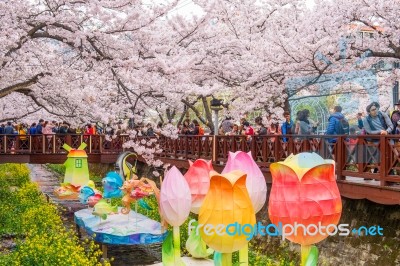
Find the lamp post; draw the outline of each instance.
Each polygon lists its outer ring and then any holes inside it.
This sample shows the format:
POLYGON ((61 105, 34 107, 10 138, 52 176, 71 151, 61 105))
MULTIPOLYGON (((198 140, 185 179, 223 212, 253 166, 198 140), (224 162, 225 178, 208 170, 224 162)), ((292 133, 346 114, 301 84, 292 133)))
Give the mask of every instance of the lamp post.
POLYGON ((218 112, 223 109, 222 104, 222 100, 214 98, 213 98, 210 103, 210 107, 214 112, 214 135, 218 135, 218 112))

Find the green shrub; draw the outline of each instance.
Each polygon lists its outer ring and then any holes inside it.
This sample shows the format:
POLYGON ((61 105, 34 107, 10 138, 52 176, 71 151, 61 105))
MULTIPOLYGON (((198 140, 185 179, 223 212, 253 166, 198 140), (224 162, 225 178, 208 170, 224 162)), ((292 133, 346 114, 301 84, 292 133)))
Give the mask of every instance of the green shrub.
POLYGON ((24 186, 13 191, 5 187, 0 189, 0 198, 2 206, 0 213, 0 235, 5 234, 11 234, 19 236, 23 236, 25 233, 22 227, 22 218, 23 214, 33 207, 42 205, 45 200, 41 193, 39 192, 36 183, 26 183, 24 186))
POLYGON ((8 187, 13 186, 20 187, 26 183, 30 180, 28 167, 24 164, 14 164, 8 163, 6 164, 0 164, 0 187, 8 187))
MULTIPOLYGON (((8 254, 0 254, 0 265, 101 265, 99 259, 101 252, 98 246, 92 241, 86 241, 83 245, 73 232, 66 229, 63 224, 57 208, 53 204, 47 203, 44 197, 39 191, 36 183, 29 182, 29 170, 28 173, 28 180, 20 173, 3 183, 9 185, 0 187, 0 201, 2 205, 0 209, 0 235, 9 234, 13 235, 17 241, 17 246, 15 251, 8 254), (10 189, 10 184, 24 184, 14 189, 10 189)), ((10 166, 6 168, 9 173, 14 166, 10 166)), ((107 261, 102 265, 110 265, 107 261)), ((0 176, 4 176, 1 171, 0 176)))
POLYGON ((65 168, 64 164, 46 164, 46 167, 54 172, 55 172, 60 175, 64 176, 65 174, 66 166, 65 168))

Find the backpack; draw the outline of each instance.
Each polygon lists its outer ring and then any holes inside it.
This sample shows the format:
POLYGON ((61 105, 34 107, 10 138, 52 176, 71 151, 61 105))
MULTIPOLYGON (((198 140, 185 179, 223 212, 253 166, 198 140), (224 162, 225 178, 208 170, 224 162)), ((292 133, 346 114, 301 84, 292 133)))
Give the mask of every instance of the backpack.
POLYGON ((349 130, 350 128, 349 124, 346 118, 343 117, 343 118, 338 119, 338 122, 336 123, 336 127, 335 131, 337 135, 340 135, 349 134, 349 130))
POLYGON ((199 127, 199 135, 204 135, 204 127, 203 129, 200 125, 199 127))

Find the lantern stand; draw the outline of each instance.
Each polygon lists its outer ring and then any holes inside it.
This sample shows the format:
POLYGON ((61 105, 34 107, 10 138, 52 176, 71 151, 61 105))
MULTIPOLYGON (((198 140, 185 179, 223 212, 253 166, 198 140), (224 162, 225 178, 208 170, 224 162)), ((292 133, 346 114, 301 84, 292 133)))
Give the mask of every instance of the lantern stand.
POLYGON ((218 135, 218 112, 223 109, 222 104, 222 100, 218 99, 217 99, 213 97, 213 98, 210 103, 210 107, 214 112, 214 134, 212 135, 218 135))

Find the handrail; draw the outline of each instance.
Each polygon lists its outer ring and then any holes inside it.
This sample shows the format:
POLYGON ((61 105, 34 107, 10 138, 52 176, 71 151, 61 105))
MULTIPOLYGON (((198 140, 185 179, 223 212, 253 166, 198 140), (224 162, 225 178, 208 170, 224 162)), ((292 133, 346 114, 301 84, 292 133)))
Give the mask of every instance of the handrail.
MULTIPOLYGON (((145 139, 157 138, 162 152, 156 155, 159 159, 188 160, 194 160, 200 158, 211 160, 215 164, 221 165, 227 161, 229 152, 235 152, 240 150, 251 153, 253 158, 263 171, 269 171, 269 165, 273 162, 281 161, 288 157, 291 153, 295 154, 306 151, 319 153, 323 158, 336 160, 336 172, 338 180, 344 180, 349 176, 353 177, 375 179, 380 181, 380 186, 386 186, 390 182, 400 182, 400 136, 392 135, 385 136, 377 135, 336 136, 318 135, 289 135, 285 136, 279 135, 251 136, 250 140, 247 136, 220 136, 204 135, 198 136, 182 135, 175 139, 163 137, 137 137, 138 140, 145 139)), ((83 141, 88 145, 85 149, 88 154, 117 154, 125 150, 123 144, 130 139, 128 135, 121 135, 110 138, 103 135, 67 134, 53 134, 49 135, 0 135, 0 153, 9 155, 18 154, 64 154, 68 153, 62 147, 65 143, 74 148, 78 148, 83 141)))

